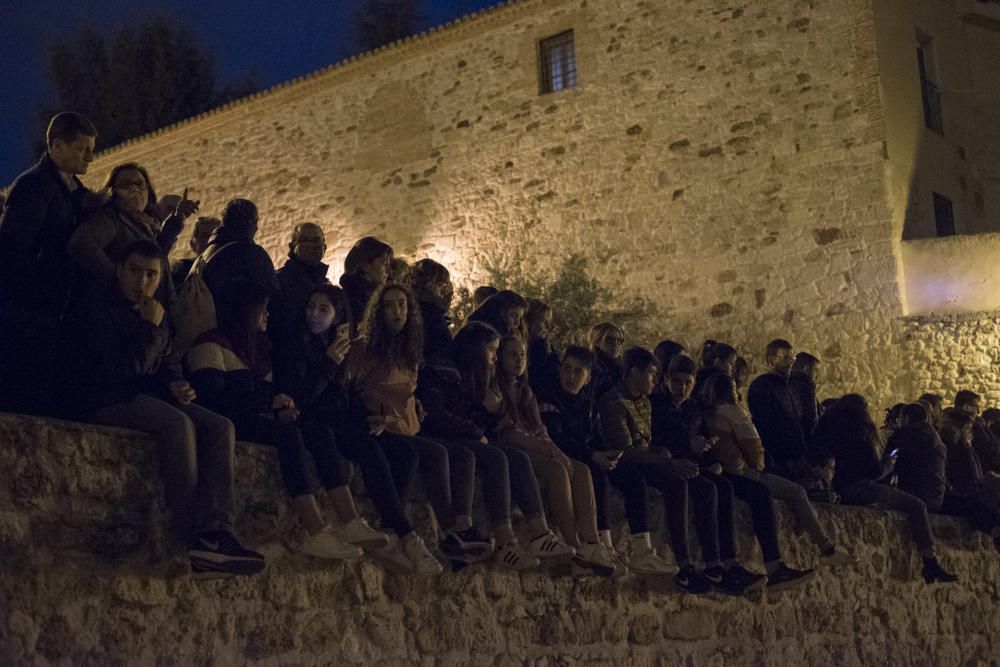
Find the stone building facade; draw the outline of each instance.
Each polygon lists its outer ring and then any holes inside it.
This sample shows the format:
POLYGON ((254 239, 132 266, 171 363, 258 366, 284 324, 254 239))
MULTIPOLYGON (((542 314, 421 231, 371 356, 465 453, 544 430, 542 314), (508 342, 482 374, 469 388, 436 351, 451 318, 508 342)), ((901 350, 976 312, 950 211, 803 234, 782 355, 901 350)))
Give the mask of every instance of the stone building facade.
MULTIPOLYGON (((709 0, 669 3, 656 0, 520 0, 295 81, 103 153, 92 170, 94 184, 115 163, 135 159, 149 168, 161 192, 190 190, 208 212, 217 212, 231 196, 250 196, 262 210, 260 241, 280 263, 294 223, 315 220, 326 230, 336 275, 350 245, 361 235, 377 234, 407 258, 433 257, 451 267, 457 284, 477 285, 491 264, 533 276, 552 270, 572 250, 586 254, 598 279, 622 297, 644 295, 655 302, 659 314, 630 338, 645 345, 667 336, 697 347, 706 336, 733 342, 760 369, 764 343, 779 335, 823 358, 821 393, 859 391, 884 404, 915 393, 939 365, 954 364, 962 349, 922 321, 909 320, 908 293, 903 236, 926 236, 926 201, 910 202, 912 192, 935 188, 951 195, 960 232, 996 231, 999 198, 985 141, 969 134, 984 125, 997 89, 977 96, 973 112, 950 111, 936 152, 914 153, 913 89, 920 99, 920 79, 912 49, 918 36, 941 31, 942 75, 967 67, 961 85, 984 86, 991 80, 978 74, 1000 46, 984 3, 778 0, 740 5, 709 0), (539 40, 572 29, 578 85, 556 93, 539 94, 539 40), (964 170, 967 198, 937 183, 942 169, 964 170), (936 157, 958 140, 965 148, 965 163, 936 157), (964 57, 943 47, 958 40, 967 45, 964 57), (908 189, 920 173, 930 185, 908 189)), ((977 387, 989 374, 992 356, 984 371, 960 379, 977 387)), ((966 292, 983 291, 966 275, 966 292)))

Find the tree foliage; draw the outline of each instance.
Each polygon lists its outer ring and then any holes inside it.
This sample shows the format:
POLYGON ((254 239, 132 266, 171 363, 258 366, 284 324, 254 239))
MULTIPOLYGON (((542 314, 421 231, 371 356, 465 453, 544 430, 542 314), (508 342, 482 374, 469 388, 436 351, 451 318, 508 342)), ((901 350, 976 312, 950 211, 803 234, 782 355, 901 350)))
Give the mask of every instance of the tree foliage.
POLYGON ((355 15, 358 44, 362 51, 368 51, 403 38, 416 34, 423 16, 419 0, 364 0, 355 15))
MULTIPOLYGON (((538 298, 553 309, 553 328, 552 339, 561 346, 572 344, 585 344, 591 327, 600 321, 611 321, 634 333, 644 331, 656 314, 655 306, 645 298, 621 297, 602 284, 591 274, 586 257, 577 253, 568 256, 553 272, 529 275, 517 268, 528 265, 521 256, 515 256, 504 262, 489 262, 486 267, 489 284, 499 289, 510 289, 527 298, 538 298)), ((462 324, 471 312, 473 303, 471 290, 464 286, 457 289, 452 312, 453 321, 462 324)))
POLYGON ((102 146, 109 147, 200 113, 255 91, 258 87, 251 76, 230 87, 218 88, 212 58, 199 47, 192 31, 175 21, 162 16, 152 16, 135 25, 125 27, 109 35, 85 27, 50 46, 46 55, 49 74, 57 96, 55 108, 40 109, 45 123, 55 110, 75 110, 87 116, 99 130, 99 140, 102 146))

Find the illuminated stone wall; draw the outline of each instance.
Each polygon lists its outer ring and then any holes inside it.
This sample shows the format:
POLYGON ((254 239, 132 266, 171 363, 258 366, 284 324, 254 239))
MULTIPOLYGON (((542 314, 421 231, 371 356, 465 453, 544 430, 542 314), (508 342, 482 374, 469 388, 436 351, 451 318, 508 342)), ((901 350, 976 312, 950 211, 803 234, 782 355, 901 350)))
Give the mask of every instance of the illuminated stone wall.
POLYGON ((572 250, 586 254, 598 279, 622 296, 648 295, 660 310, 631 340, 648 344, 668 336, 696 346, 706 337, 728 340, 745 352, 759 369, 765 342, 780 335, 827 360, 821 380, 830 393, 858 390, 885 404, 911 387, 890 323, 903 314, 889 201, 874 17, 870 0, 815 3, 781 0, 726 8, 711 0, 671 4, 655 0, 525 0, 296 82, 107 153, 93 167, 92 184, 117 161, 136 160, 148 166, 162 193, 190 187, 207 212, 216 212, 230 196, 250 196, 262 211, 261 243, 280 261, 294 223, 317 220, 326 230, 335 271, 355 238, 376 233, 408 258, 432 257, 452 267, 458 284, 477 284, 491 263, 532 275, 551 269, 572 250), (537 40, 570 28, 575 32, 579 87, 543 97, 538 94, 537 40))
MULTIPOLYGON (((330 565, 289 550, 296 537, 272 448, 239 445, 237 463, 238 530, 269 556, 268 570, 251 579, 196 582, 171 565, 180 545, 169 541, 154 448, 148 439, 116 430, 0 414, 0 664, 10 667, 141 665, 179 666, 378 665, 796 665, 815 667, 870 665, 988 665, 1000 654, 1000 560, 987 538, 950 519, 933 519, 943 562, 963 578, 956 586, 926 586, 918 580, 920 563, 901 515, 857 508, 819 507, 820 516, 861 559, 857 570, 825 571, 802 590, 740 598, 682 596, 670 584, 631 576, 620 581, 493 571, 482 565, 423 581, 392 576, 371 563, 330 565)), ((792 565, 814 565, 817 550, 794 531, 789 511, 782 505, 779 517, 783 553, 792 565)), ((738 522, 740 556, 753 568, 762 567, 745 513, 738 522)), ((650 519, 662 544, 663 507, 657 502, 650 519)))
POLYGON ((929 314, 968 313, 1000 310, 1000 234, 992 233, 903 241, 902 250, 908 312, 929 314))

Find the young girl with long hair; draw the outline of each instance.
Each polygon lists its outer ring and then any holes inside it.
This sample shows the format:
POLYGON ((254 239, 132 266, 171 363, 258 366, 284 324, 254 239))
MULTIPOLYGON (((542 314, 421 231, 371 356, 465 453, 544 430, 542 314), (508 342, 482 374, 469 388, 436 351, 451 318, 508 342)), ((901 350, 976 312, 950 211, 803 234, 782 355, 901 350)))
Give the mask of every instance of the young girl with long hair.
POLYGON ((731 376, 720 370, 704 380, 698 400, 702 407, 703 422, 710 438, 717 438, 708 454, 721 464, 727 477, 741 476, 762 483, 771 493, 773 498, 789 501, 799 522, 820 551, 820 564, 828 566, 850 565, 856 563, 856 558, 836 546, 836 542, 821 525, 815 510, 803 487, 788 479, 764 472, 764 448, 749 416, 738 404, 735 383, 731 376))
POLYGON ((253 283, 233 283, 218 312, 219 327, 203 333, 196 338, 186 360, 198 403, 229 418, 235 426, 237 438, 271 445, 277 449, 284 486, 292 497, 292 505, 307 534, 299 549, 320 558, 355 559, 363 555, 361 547, 377 548, 387 543, 389 537, 371 529, 358 514, 349 486, 351 466, 337 451, 332 430, 318 422, 299 420, 300 412, 291 396, 277 391, 272 383, 271 356, 266 336, 268 295, 265 288, 253 283), (344 526, 336 529, 325 521, 315 495, 324 489, 344 526), (319 479, 315 479, 310 470, 310 457, 315 465, 319 479))
MULTIPOLYGON (((407 447, 387 447, 364 428, 357 427, 349 418, 346 392, 341 380, 342 366, 351 344, 348 332, 348 308, 345 295, 339 287, 327 284, 317 286, 309 296, 305 308, 297 316, 296 334, 289 337, 276 357, 276 379, 280 389, 292 397, 302 413, 302 420, 316 420, 334 430, 340 452, 361 468, 366 489, 382 519, 384 527, 389 528, 401 541, 406 541, 414 530, 404 511, 405 497, 415 478, 418 462, 417 451, 407 447)), ((405 571, 410 562, 399 558, 399 554, 380 551, 374 555, 391 565, 393 558, 401 561, 400 571, 405 571)))
POLYGON ((526 371, 526 352, 523 339, 508 335, 500 339, 496 366, 497 394, 487 393, 485 407, 495 414, 499 412, 501 416, 497 429, 497 442, 504 446, 522 450, 527 454, 538 477, 545 480, 550 508, 564 540, 577 549, 576 562, 602 575, 614 574, 616 568, 613 557, 600 542, 597 527, 596 501, 590 471, 586 464, 566 456, 549 437, 541 419, 537 402, 528 382, 526 371))
POLYGON ((421 373, 418 391, 427 413, 421 433, 465 446, 474 452, 478 469, 483 477, 483 495, 498 548, 495 561, 506 567, 524 569, 537 566, 540 558, 571 555, 573 550, 559 541, 549 530, 543 512, 541 497, 530 461, 524 451, 499 447, 487 440, 499 418, 485 410, 484 401, 491 387, 495 390, 495 357, 500 335, 491 327, 481 322, 471 322, 459 332, 454 342, 451 366, 425 367, 421 373), (531 536, 527 551, 519 545, 512 530, 510 509, 512 500, 520 507, 527 521, 531 536))
MULTIPOLYGON (((465 447, 440 443, 418 435, 424 415, 422 407, 415 397, 418 373, 423 357, 423 331, 419 308, 412 293, 403 286, 388 283, 374 292, 367 307, 361 331, 365 337, 352 345, 344 364, 344 378, 354 401, 361 407, 370 434, 386 448, 408 448, 418 452, 422 476, 432 508, 446 534, 440 545, 442 551, 452 559, 473 562, 488 557, 493 549, 473 528, 471 515, 474 491, 476 461, 473 453, 465 447)), ((430 555, 414 534, 402 546, 418 568, 431 569, 430 555)))

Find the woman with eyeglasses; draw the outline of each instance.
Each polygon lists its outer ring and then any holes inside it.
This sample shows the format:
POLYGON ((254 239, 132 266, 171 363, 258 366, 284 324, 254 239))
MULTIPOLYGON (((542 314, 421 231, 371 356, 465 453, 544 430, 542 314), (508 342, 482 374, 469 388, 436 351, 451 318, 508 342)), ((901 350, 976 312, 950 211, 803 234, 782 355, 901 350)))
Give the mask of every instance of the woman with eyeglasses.
MULTIPOLYGON (((186 219, 198 210, 199 202, 189 200, 185 195, 172 213, 161 221, 156 218, 157 196, 146 169, 137 163, 124 163, 114 167, 110 172, 101 191, 107 200, 78 227, 69 240, 68 251, 72 259, 85 274, 98 284, 105 285, 115 279, 116 265, 126 247, 138 240, 154 240, 165 253, 169 253, 182 229, 186 219)), ((158 296, 166 306, 172 290, 171 281, 165 279, 162 283, 158 296)), ((164 275, 169 274, 169 267, 165 267, 164 275)))
POLYGON ((612 322, 602 322, 592 327, 589 338, 590 348, 595 353, 595 358, 590 385, 590 394, 595 401, 600 399, 603 394, 624 378, 624 372, 622 366, 625 336, 622 328, 612 322))

